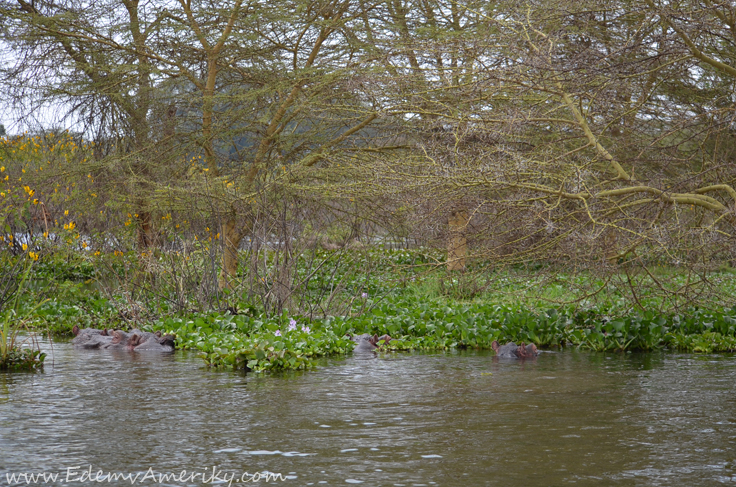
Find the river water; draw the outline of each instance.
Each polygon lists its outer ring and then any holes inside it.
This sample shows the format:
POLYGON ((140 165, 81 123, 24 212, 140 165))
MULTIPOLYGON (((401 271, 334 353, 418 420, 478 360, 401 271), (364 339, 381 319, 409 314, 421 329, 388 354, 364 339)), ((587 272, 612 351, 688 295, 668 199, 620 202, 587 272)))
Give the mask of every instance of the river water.
POLYGON ((492 485, 556 486, 561 485, 703 486, 736 484, 736 357, 732 355, 638 354, 599 354, 570 351, 542 353, 535 361, 498 361, 490 353, 398 354, 325 360, 308 372, 262 375, 207 370, 193 353, 181 351, 171 355, 117 354, 101 351, 75 350, 67 343, 55 343, 42 373, 0 374, 0 485, 9 485, 11 473, 57 473, 57 482, 38 485, 90 485, 208 485, 218 479, 257 480, 256 471, 280 476, 269 485, 471 486, 492 485), (107 474, 139 475, 138 480, 111 477, 107 474))

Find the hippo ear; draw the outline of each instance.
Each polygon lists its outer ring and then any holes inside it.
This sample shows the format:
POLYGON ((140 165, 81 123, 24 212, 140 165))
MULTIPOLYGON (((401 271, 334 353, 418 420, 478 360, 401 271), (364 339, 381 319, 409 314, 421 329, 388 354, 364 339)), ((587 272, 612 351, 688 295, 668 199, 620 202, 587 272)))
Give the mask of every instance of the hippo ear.
POLYGON ((73 333, 76 337, 79 334, 80 330, 79 326, 75 324, 72 330, 73 333))
POLYGON ((373 336, 369 338, 370 343, 374 344, 372 345, 377 345, 379 339, 377 334, 374 334, 373 336))
POLYGON ((162 336, 162 332, 159 330, 157 330, 154 334, 158 337, 160 338, 162 336))
POLYGON ((499 341, 494 340, 491 345, 491 347, 494 351, 498 352, 500 346, 498 342, 499 341))

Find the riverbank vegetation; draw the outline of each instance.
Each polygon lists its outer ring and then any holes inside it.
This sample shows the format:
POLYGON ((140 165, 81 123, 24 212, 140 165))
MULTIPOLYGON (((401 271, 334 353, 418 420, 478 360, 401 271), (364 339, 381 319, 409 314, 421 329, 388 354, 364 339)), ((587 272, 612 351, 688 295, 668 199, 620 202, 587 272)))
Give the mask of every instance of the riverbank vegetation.
POLYGON ((674 350, 699 353, 736 352, 736 309, 727 305, 736 288, 736 273, 726 268, 709 276, 725 300, 719 305, 701 308, 689 302, 681 307, 665 307, 666 300, 651 289, 657 277, 669 276, 674 290, 687 285, 687 275, 672 269, 659 269, 654 278, 639 276, 635 293, 627 287, 632 276, 602 277, 589 273, 574 275, 533 266, 449 274, 437 261, 438 251, 373 248, 367 249, 313 250, 309 258, 319 262, 302 299, 311 303, 325 302, 329 284, 331 301, 340 314, 329 313, 329 308, 312 308, 310 315, 285 309, 275 312, 223 291, 219 308, 197 300, 195 292, 186 297, 169 277, 172 255, 149 257, 135 252, 125 255, 94 255, 94 251, 45 253, 33 266, 35 280, 20 297, 21 309, 30 309, 38 299, 45 301, 30 312, 32 328, 68 338, 74 325, 83 327, 158 330, 176 335, 178 347, 196 350, 209 366, 271 370, 308 368, 313 357, 351 353, 354 344, 346 334, 388 334, 395 338, 383 351, 471 349, 490 349, 493 340, 534 343, 542 349, 568 347, 611 352, 674 350), (581 300, 581 290, 597 289, 581 300), (366 265, 372 268, 370 275, 362 272, 366 265), (339 281, 329 278, 339 274, 339 281))
POLYGON ((603 351, 674 349, 705 353, 734 350, 733 311, 736 216, 733 84, 736 78, 735 7, 711 2, 549 1, 527 6, 514 2, 299 0, 140 5, 136 2, 41 2, 0 0, 0 42, 12 55, 0 69, 1 98, 15 119, 0 139, 0 254, 3 267, 30 266, 24 289, 8 286, 0 307, 7 324, 12 297, 35 327, 64 335, 72 326, 147 327, 176 333, 180 346, 198 349, 207 363, 260 370, 307 367, 310 358, 349 351, 346 333, 389 333, 391 349, 487 348, 494 339, 533 342, 541 347, 572 346, 603 351))

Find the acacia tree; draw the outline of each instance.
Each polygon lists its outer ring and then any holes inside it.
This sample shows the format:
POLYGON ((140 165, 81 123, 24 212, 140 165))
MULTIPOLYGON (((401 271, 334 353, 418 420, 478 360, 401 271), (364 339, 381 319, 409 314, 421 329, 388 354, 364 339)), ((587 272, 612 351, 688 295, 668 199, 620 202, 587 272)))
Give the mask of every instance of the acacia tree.
MULTIPOLYGON (((507 262, 556 261, 615 271, 615 262, 647 264, 686 265, 704 278, 711 258, 722 261, 729 251, 733 230, 733 171, 725 162, 731 155, 731 144, 726 139, 730 109, 730 82, 720 74, 714 77, 701 67, 722 65, 733 37, 726 23, 698 53, 674 28, 661 28, 667 17, 637 3, 615 1, 575 5, 551 2, 527 8, 506 2, 468 7, 467 17, 479 19, 457 30, 452 44, 443 38, 421 38, 419 28, 412 38, 416 70, 418 93, 406 98, 404 114, 426 114, 414 117, 406 124, 416 130, 409 156, 379 161, 382 187, 397 187, 395 194, 427 195, 430 212, 435 213, 439 202, 465 201, 475 222, 475 255, 507 262), (467 53, 463 71, 446 68, 440 72, 462 74, 443 86, 437 59, 450 59, 458 49, 467 53)), ((669 293, 673 299, 693 296, 697 286, 669 293)), ((425 19, 419 1, 405 18, 425 19)), ((713 32, 720 17, 712 9, 707 25, 713 32)), ((453 1, 438 10, 451 18, 453 1)), ((692 32, 708 32, 702 18, 692 32)), ((699 18, 693 14, 682 14, 679 22, 699 18)))
POLYGON ((127 183, 138 230, 138 244, 141 249, 153 243, 150 202, 151 182, 154 178, 151 161, 157 156, 156 144, 159 138, 154 132, 156 125, 151 119, 156 107, 156 69, 149 56, 149 44, 162 18, 148 16, 137 0, 84 3, 59 1, 33 2, 20 1, 0 3, 0 16, 3 20, 3 41, 12 48, 15 64, 3 72, 12 99, 27 121, 33 111, 62 107, 67 121, 74 126, 81 123, 83 132, 98 142, 98 156, 107 155, 108 159, 103 165, 108 170, 98 168, 118 193, 116 186, 127 183))
MULTIPOLYGON (((78 111, 124 142, 123 171, 138 190, 139 224, 143 236, 150 232, 147 202, 154 195, 165 205, 203 212, 223 239, 220 287, 233 287, 238 267, 238 250, 246 237, 273 235, 277 213, 283 223, 298 213, 283 202, 311 200, 343 212, 366 201, 395 216, 370 215, 386 229, 394 222, 446 240, 449 268, 463 268, 466 245, 475 255, 507 262, 554 260, 612 269, 618 261, 684 263, 707 270, 709 259, 731 251, 736 196, 732 169, 734 14, 732 6, 707 2, 633 2, 626 0, 570 3, 552 0, 523 6, 510 1, 486 2, 443 0, 310 0, 186 2, 141 7, 133 0, 85 6, 51 2, 33 3, 2 3, 6 41, 16 49, 19 97, 31 76, 47 73, 37 99, 91 100, 78 111), (175 167, 175 160, 202 154, 204 167, 175 167), (53 71, 41 71, 48 57, 58 60, 53 71)), ((280 284, 279 301, 292 291, 280 284)), ((284 270, 274 281, 284 283, 289 277, 284 270)), ((286 246, 292 238, 275 238, 286 246)), ((260 272, 251 264, 251 279, 260 272)))
MULTIPOLYGON (((319 166, 378 117, 377 106, 355 94, 363 69, 357 45, 366 42, 359 16, 367 7, 356 1, 233 2, 229 4, 202 2, 140 7, 137 1, 71 5, 51 2, 3 4, 5 18, 13 20, 6 37, 19 55, 15 73, 18 99, 27 101, 29 78, 40 75, 51 52, 58 57, 57 70, 44 72, 47 90, 35 93, 40 103, 49 102, 51 93, 66 101, 87 97, 97 105, 72 105, 71 113, 89 118, 90 126, 114 134, 126 149, 124 173, 139 187, 158 187, 164 201, 174 190, 184 197, 191 192, 199 196, 192 206, 212 213, 214 225, 221 221, 224 245, 221 285, 236 276, 237 250, 244 236, 252 232, 253 203, 275 185, 295 180, 296 174, 319 166), (176 151, 180 156, 202 150, 208 174, 197 183, 153 177, 163 171, 160 146, 173 147, 160 138, 180 141, 176 151), (162 123, 155 119, 167 111, 178 129, 159 130, 162 123), (231 157, 235 139, 238 157, 231 157)), ((150 215, 143 191, 137 202, 142 246, 150 243, 150 215)), ((180 169, 168 173, 182 175, 180 169)))
POLYGON ((187 27, 190 39, 183 35, 174 50, 180 57, 175 63, 176 69, 196 86, 201 97, 202 116, 200 144, 203 148, 207 165, 206 191, 215 190, 224 246, 221 280, 221 287, 229 286, 237 271, 238 249, 244 237, 252 234, 258 204, 269 206, 278 193, 298 184, 314 172, 325 169, 334 153, 351 149, 349 142, 377 118, 380 108, 366 100, 361 101, 355 91, 367 71, 357 50, 363 28, 359 20, 363 7, 359 1, 288 1, 268 4, 235 2, 224 16, 220 10, 197 14, 182 2, 182 14, 170 16, 187 27), (188 59, 206 59, 207 68, 200 77, 184 66, 188 59), (213 35, 214 22, 205 23, 202 19, 214 17, 215 12, 228 21, 219 37, 213 35))

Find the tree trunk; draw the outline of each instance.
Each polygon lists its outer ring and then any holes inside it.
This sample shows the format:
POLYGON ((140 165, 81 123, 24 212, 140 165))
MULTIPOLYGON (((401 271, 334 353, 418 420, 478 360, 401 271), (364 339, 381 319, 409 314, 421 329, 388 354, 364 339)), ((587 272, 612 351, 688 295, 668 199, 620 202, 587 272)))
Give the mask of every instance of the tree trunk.
POLYGON ((467 253, 467 243, 465 233, 466 228, 469 222, 468 214, 466 210, 453 210, 450 215, 449 220, 449 226, 450 234, 448 244, 448 248, 447 267, 448 271, 465 271, 465 261, 467 253))
POLYGON ((222 267, 219 280, 219 289, 232 289, 232 281, 236 279, 238 266, 238 252, 244 233, 237 228, 237 219, 235 215, 230 215, 225 223, 223 230, 223 237, 224 247, 222 267))
POLYGON ((146 206, 144 201, 140 200, 136 206, 137 210, 136 216, 137 224, 137 238, 139 251, 144 251, 153 245, 154 239, 151 214, 149 211, 142 209, 146 206))

